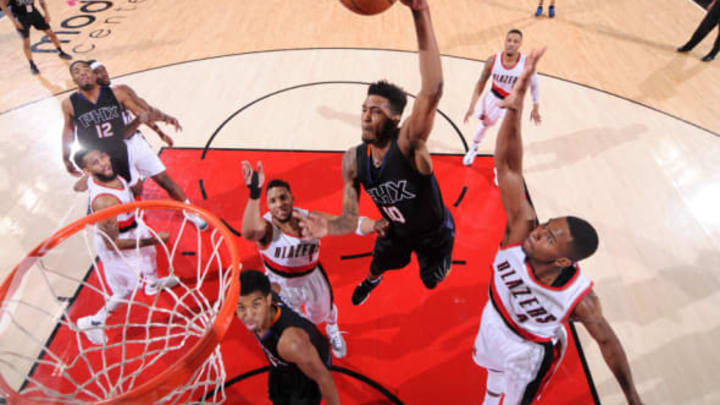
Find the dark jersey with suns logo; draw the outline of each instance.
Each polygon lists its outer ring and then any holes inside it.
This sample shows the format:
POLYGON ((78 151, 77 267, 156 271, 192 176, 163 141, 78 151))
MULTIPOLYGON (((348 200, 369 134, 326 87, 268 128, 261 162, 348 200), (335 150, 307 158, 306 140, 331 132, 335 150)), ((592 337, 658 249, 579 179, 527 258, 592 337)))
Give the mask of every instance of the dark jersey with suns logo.
POLYGON ((395 236, 402 237, 426 235, 437 230, 447 221, 448 211, 443 202, 441 192, 434 174, 424 175, 417 171, 399 149, 396 136, 392 141, 380 167, 375 167, 372 161, 369 146, 363 143, 357 147, 357 179, 373 200, 383 216, 390 222, 391 229, 395 236))
POLYGON ((129 182, 131 181, 129 170, 127 149, 124 139, 125 124, 123 118, 124 107, 116 98, 111 88, 103 85, 99 92, 98 100, 94 103, 78 92, 74 92, 70 97, 73 109, 73 121, 75 126, 77 142, 85 149, 96 149, 109 154, 111 158, 113 167, 116 173, 122 176, 129 182))

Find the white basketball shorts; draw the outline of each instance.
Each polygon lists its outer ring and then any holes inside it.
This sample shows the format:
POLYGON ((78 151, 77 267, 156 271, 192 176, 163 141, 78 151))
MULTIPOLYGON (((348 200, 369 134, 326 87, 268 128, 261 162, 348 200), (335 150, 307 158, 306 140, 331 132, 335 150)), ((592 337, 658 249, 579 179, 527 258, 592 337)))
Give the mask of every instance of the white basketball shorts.
POLYGON ((128 151, 128 156, 131 178, 130 186, 134 186, 140 179, 154 176, 167 170, 160 159, 154 152, 141 133, 136 132, 133 136, 125 140, 128 151))
POLYGON ((560 328, 554 343, 541 344, 524 339, 509 328, 489 300, 483 311, 480 328, 475 340, 473 351, 473 360, 480 366, 487 369, 503 373, 505 382, 505 394, 504 405, 514 405, 530 403, 539 397, 542 391, 562 360, 564 355, 567 342, 567 336, 564 328, 560 328))
POLYGON ((297 277, 285 277, 274 272, 266 268, 266 273, 271 283, 277 283, 281 288, 280 295, 284 302, 297 312, 303 315, 316 324, 324 322, 329 322, 333 323, 337 322, 337 314, 333 304, 332 290, 328 280, 321 267, 318 265, 310 273, 297 277), (304 304, 304 312, 301 310, 304 304))

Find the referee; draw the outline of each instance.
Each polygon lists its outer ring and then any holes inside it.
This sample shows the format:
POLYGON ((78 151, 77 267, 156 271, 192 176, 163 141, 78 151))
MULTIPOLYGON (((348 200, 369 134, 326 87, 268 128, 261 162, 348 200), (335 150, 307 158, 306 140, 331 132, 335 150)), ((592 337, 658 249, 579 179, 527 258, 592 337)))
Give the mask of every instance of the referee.
POLYGON ((23 41, 25 55, 28 60, 30 65, 30 69, 33 74, 38 74, 39 70, 32 59, 29 35, 30 27, 32 26, 39 30, 43 31, 51 40, 57 48, 60 58, 67 59, 73 59, 70 55, 64 52, 61 47, 57 37, 51 29, 49 25, 50 17, 45 0, 39 0, 39 3, 44 13, 44 17, 34 5, 34 0, 0 0, 0 7, 2 10, 14 24, 23 41))

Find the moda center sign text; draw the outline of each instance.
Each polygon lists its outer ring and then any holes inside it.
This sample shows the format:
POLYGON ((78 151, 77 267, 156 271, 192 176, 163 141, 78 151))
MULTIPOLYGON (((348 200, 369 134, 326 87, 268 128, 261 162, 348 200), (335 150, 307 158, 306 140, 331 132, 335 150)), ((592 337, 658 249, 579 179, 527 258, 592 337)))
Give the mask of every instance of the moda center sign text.
MULTIPOLYGON (((104 39, 112 35, 113 31, 135 12, 139 10, 139 5, 148 0, 126 0, 120 1, 98 0, 82 0, 77 3, 79 7, 76 13, 60 22, 60 27, 54 31, 62 44, 70 44, 69 50, 75 54, 85 54, 94 50, 101 44, 104 39)), ((43 36, 39 41, 33 44, 31 48, 33 52, 46 53, 52 53, 57 52, 53 44, 47 36, 43 36)))

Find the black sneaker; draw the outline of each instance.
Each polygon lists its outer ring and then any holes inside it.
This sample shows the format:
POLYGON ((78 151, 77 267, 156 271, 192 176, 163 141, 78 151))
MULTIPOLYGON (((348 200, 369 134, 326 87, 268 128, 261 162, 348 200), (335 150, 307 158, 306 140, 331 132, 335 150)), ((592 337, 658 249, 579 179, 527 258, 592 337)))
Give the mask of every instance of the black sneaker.
POLYGON ((682 46, 678 48, 677 47, 677 52, 684 53, 688 52, 692 50, 692 47, 686 44, 682 46))
POLYGON ((33 74, 35 75, 40 73, 39 69, 37 67, 33 61, 31 61, 30 64, 30 69, 32 73, 33 74))
POLYGON ((62 59, 68 60, 72 59, 72 56, 68 54, 61 50, 59 50, 58 56, 62 59))
POLYGON ((379 279, 375 282, 371 282, 366 277, 356 288, 353 293, 352 298, 352 304, 356 306, 363 304, 367 299, 371 291, 378 286, 381 280, 379 279))

